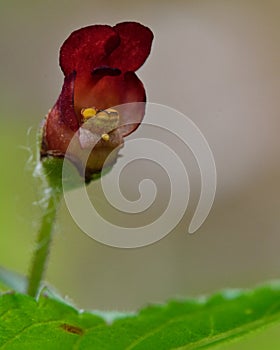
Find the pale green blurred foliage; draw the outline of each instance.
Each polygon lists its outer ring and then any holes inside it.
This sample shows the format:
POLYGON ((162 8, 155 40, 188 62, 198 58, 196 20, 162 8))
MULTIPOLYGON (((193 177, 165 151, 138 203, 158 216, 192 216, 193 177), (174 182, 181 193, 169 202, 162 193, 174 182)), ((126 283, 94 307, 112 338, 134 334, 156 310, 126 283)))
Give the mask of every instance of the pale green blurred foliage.
MULTIPOLYGON (((0 20, 1 80, 0 95, 1 135, 0 141, 1 169, 1 210, 0 265, 26 273, 37 223, 40 217, 40 209, 31 203, 40 199, 30 167, 25 165, 30 154, 19 146, 35 147, 35 131, 43 116, 54 103, 60 91, 63 77, 58 65, 58 51, 62 42, 74 29, 91 24, 100 23, 114 24, 121 21, 134 20, 149 26, 156 35, 151 56, 138 73, 146 88, 149 101, 165 104, 182 111, 198 125, 210 144, 216 161, 218 176, 217 197, 208 219, 195 235, 190 236, 185 233, 193 208, 171 234, 156 244, 139 249, 127 250, 102 246, 78 230, 63 204, 60 210, 57 231, 46 278, 62 293, 70 297, 79 307, 124 310, 131 310, 150 302, 159 302, 173 297, 210 292, 220 288, 250 286, 270 278, 279 278, 280 268, 279 245, 279 140, 280 42, 279 1, 229 1, 219 0, 115 2, 111 1, 0 1, 0 20), (29 138, 26 132, 31 125, 34 129, 29 138)), ((228 348, 237 349, 265 348, 268 338, 274 342, 270 348, 280 347, 275 328, 259 337, 228 348)), ((198 193, 192 193, 192 203, 196 203, 198 193)))

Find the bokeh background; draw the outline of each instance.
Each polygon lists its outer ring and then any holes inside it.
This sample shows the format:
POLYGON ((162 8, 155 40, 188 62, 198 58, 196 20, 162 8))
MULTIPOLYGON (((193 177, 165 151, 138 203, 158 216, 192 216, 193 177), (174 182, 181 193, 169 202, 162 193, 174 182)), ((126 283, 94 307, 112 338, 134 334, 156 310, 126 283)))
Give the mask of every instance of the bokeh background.
MULTIPOLYGON (((0 206, 0 264, 22 273, 27 274, 34 239, 41 213, 36 203, 40 198, 38 183, 32 177, 32 161, 30 157, 34 151, 36 131, 44 115, 54 103, 60 91, 63 77, 58 64, 58 53, 60 45, 73 30, 91 24, 100 23, 113 24, 128 20, 138 21, 150 27, 155 35, 152 53, 145 65, 138 72, 145 85, 149 101, 165 104, 183 112, 195 122, 207 138, 215 157, 218 175, 217 197, 208 219, 195 235, 186 235, 185 230, 191 216, 191 209, 169 236, 154 244, 143 248, 126 250, 105 246, 91 239, 77 228, 63 203, 60 209, 57 228, 46 279, 81 308, 109 310, 134 310, 151 302, 159 302, 176 297, 209 293, 224 287, 251 287, 269 279, 279 278, 280 272, 279 202, 280 148, 279 134, 280 86, 280 4, 279 0, 257 1, 194 0, 190 1, 66 1, 6 1, 0 0, 0 50, 1 54, 0 117, 0 153, 1 157, 0 206)), ((245 340, 237 345, 224 346, 223 349, 275 349, 280 347, 279 327, 275 327, 251 339, 245 340)), ((198 195, 194 193, 194 202, 198 195)))

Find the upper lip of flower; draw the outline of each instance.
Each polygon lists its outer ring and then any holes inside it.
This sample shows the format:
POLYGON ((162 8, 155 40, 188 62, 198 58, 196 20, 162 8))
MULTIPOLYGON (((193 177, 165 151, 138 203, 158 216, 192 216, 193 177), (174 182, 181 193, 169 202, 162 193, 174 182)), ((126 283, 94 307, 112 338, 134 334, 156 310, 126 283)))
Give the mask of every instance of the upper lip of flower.
POLYGON ((60 50, 60 65, 66 77, 73 71, 86 71, 91 72, 96 68, 105 66, 106 67, 117 68, 124 72, 127 71, 135 71, 142 66, 150 52, 153 35, 150 29, 136 22, 122 22, 113 27, 106 25, 94 25, 82 28, 73 32, 64 42, 60 50))

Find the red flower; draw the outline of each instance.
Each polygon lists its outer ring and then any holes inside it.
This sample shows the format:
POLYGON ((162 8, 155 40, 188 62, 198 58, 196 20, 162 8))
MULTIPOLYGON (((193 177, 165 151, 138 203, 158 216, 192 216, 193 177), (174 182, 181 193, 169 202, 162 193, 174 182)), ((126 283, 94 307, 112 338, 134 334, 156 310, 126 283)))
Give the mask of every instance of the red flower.
MULTIPOLYGON (((153 36, 152 32, 146 27, 136 22, 122 22, 113 27, 105 25, 95 25, 86 27, 73 32, 62 45, 60 52, 60 65, 65 77, 61 93, 56 103, 46 117, 43 128, 43 138, 41 152, 41 157, 51 156, 56 157, 65 157, 68 146, 73 137, 77 138, 74 149, 70 153, 70 158, 81 171, 82 166, 86 166, 86 179, 90 178, 92 174, 100 172, 105 160, 112 150, 123 144, 123 137, 134 131, 142 121, 145 110, 145 103, 127 104, 133 102, 146 102, 145 90, 142 83, 134 72, 144 63, 150 52, 153 36), (88 149, 95 144, 85 165, 81 155, 83 151, 88 149), (111 107, 126 104, 117 108, 112 111, 111 107)), ((69 156, 69 149, 66 155, 69 156)), ((116 160, 116 155, 112 162, 116 160)))

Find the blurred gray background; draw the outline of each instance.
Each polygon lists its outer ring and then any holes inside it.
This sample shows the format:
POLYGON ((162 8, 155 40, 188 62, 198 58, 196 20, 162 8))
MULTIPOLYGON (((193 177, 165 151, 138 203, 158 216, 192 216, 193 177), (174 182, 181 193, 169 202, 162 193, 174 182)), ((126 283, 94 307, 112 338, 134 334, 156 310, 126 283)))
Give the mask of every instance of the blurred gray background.
MULTIPOLYGON (((0 29, 1 75, 0 98, 1 154, 0 215, 1 224, 0 249, 0 264, 20 272, 27 273, 33 241, 41 212, 34 202, 40 199, 37 182, 32 179, 32 162, 28 161, 30 154, 29 149, 34 149, 36 130, 41 120, 58 96, 62 85, 63 76, 58 65, 58 51, 65 38, 75 29, 95 23, 113 24, 123 21, 138 21, 150 27, 155 36, 151 55, 138 74, 145 85, 149 101, 164 104, 183 112, 194 121, 206 137, 214 154, 218 175, 217 195, 211 212, 206 222, 193 236, 184 233, 192 215, 194 205, 170 235, 156 243, 143 248, 126 250, 105 246, 91 239, 77 228, 63 203, 60 209, 55 239, 46 279, 81 308, 112 310, 133 310, 152 302, 161 302, 170 298, 208 293, 224 287, 249 287, 269 279, 279 278, 280 268, 279 245, 279 193, 280 69, 280 39, 280 1, 226 1, 222 0, 164 1, 58 1, 6 1, 0 0, 0 29)), ((256 348, 253 342, 244 342, 237 349, 256 348)), ((259 336, 258 345, 267 344, 265 336, 259 336)), ((192 203, 196 203, 199 192, 192 193, 192 203)), ((277 335, 278 330, 274 330, 266 336, 277 335)))

